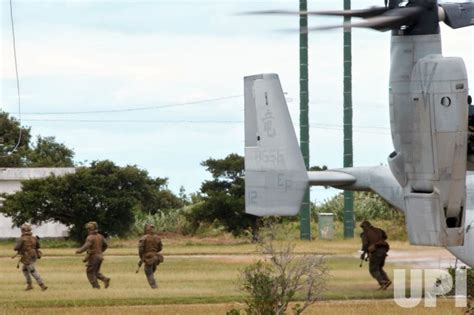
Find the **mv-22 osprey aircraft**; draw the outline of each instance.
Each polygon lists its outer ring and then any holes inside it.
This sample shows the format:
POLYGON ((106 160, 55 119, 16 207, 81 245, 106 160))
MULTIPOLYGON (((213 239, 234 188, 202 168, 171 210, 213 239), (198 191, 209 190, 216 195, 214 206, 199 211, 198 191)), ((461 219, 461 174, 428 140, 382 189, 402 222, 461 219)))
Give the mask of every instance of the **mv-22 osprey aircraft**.
MULTIPOLYGON (((361 191, 373 191, 405 214, 410 244, 444 246, 467 265, 474 267, 474 171, 474 153, 468 148, 473 137, 468 137, 469 105, 472 99, 468 94, 468 84, 466 68, 461 57, 442 57, 439 20, 454 28, 474 25, 474 2, 438 4, 436 0, 412 0, 405 2, 390 0, 385 7, 374 7, 362 10, 311 12, 305 14, 359 17, 362 21, 344 23, 341 27, 366 27, 382 31, 391 29, 391 65, 389 83, 389 100, 391 131, 394 151, 388 155, 388 166, 342 168, 318 172, 306 171, 279 79, 276 74, 261 74, 244 77, 245 111, 245 168, 246 212, 255 215, 296 215, 308 185, 324 185, 346 190, 361 191)), ((300 14, 300 12, 266 11, 262 14, 300 14)))

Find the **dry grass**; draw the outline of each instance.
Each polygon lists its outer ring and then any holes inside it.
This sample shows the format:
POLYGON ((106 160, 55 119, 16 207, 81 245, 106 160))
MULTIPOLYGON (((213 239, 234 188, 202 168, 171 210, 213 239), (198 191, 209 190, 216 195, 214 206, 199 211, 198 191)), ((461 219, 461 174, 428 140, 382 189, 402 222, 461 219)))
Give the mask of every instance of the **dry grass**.
MULTIPOLYGON (((4 314, 66 315, 82 315, 91 314, 112 315, 122 315, 135 314, 140 315, 157 314, 178 315, 185 314, 202 315, 225 314, 229 309, 236 308, 242 309, 243 305, 235 303, 217 303, 215 304, 164 305, 142 306, 118 306, 96 307, 42 308, 42 309, 35 308, 9 309, 5 310, 4 314)), ((459 315, 463 314, 463 310, 458 308, 453 308, 453 302, 448 300, 440 300, 436 308, 425 308, 420 304, 416 308, 406 309, 400 307, 390 300, 367 301, 353 300, 351 301, 328 301, 318 302, 306 310, 305 314, 331 315, 336 314, 347 314, 351 315, 368 314, 400 315, 404 314, 423 315, 431 315, 436 314, 445 315, 454 314, 459 315)))
MULTIPOLYGON (((20 271, 15 268, 16 261, 9 258, 12 251, 12 243, 0 243, 0 314, 88 314, 92 313, 111 314, 223 314, 228 310, 239 305, 231 303, 242 302, 243 298, 237 286, 237 276, 239 271, 258 257, 255 245, 246 243, 225 241, 220 243, 215 240, 189 239, 174 238, 169 240, 165 239, 165 263, 159 267, 156 275, 159 285, 158 291, 149 289, 142 269, 140 274, 135 274, 137 261, 136 248, 136 240, 126 241, 114 241, 113 247, 106 252, 106 259, 103 265, 103 273, 112 278, 112 283, 110 289, 92 290, 87 281, 81 256, 74 256, 74 248, 45 248, 43 251, 46 256, 38 262, 38 269, 49 287, 48 291, 42 292, 36 288, 29 292, 24 292, 24 280, 20 271)), ((360 269, 357 250, 361 244, 357 239, 342 241, 296 241, 296 252, 302 253, 313 252, 327 255, 332 277, 325 299, 352 300, 343 302, 335 301, 317 303, 307 314, 337 314, 338 312, 352 314, 428 314, 425 308, 405 310, 394 304, 390 299, 392 295, 392 291, 375 291, 376 284, 367 271, 367 265, 360 269), (353 301, 354 299, 378 299, 376 300, 353 301)), ((391 242, 392 249, 406 251, 408 256, 415 253, 442 253, 444 249, 408 246, 405 242, 391 242)), ((441 301, 440 306, 429 314, 461 314, 460 309, 454 309, 452 301, 441 301)), ((389 258, 386 270, 391 274, 394 267, 389 258)))
POLYGON ((129 256, 106 257, 102 270, 104 274, 112 278, 111 287, 106 290, 91 290, 85 275, 85 268, 79 258, 68 258, 42 259, 37 267, 49 288, 47 292, 42 292, 37 289, 30 292, 23 292, 24 280, 20 271, 15 268, 12 262, 5 259, 0 259, 0 273, 4 275, 0 287, 0 303, 41 306, 56 305, 85 305, 124 304, 171 303, 187 300, 212 299, 216 300, 220 297, 233 297, 240 294, 236 288, 235 281, 240 263, 224 263, 216 259, 208 259, 200 258, 188 259, 168 258, 164 264, 159 267, 156 275, 159 285, 159 290, 151 290, 146 282, 142 269, 139 274, 135 274, 137 258, 129 256))
MULTIPOLYGON (((215 254, 231 254, 235 255, 246 254, 253 254, 257 253, 256 245, 246 241, 230 240, 226 238, 196 238, 198 237, 186 238, 174 236, 171 238, 162 238, 164 245, 164 253, 167 255, 192 255, 215 254)), ((295 240, 296 248, 296 252, 314 252, 322 254, 343 254, 352 252, 360 246, 360 241, 356 240, 338 241, 315 240, 311 242, 295 240)), ((136 255, 138 240, 113 240, 109 242, 108 255, 136 255)), ((46 245, 43 251, 45 255, 52 256, 61 256, 74 255, 74 248, 48 248, 46 245)), ((0 242, 0 257, 6 257, 11 256, 14 252, 12 250, 14 243, 10 242, 0 242)))
MULTIPOLYGON (((219 238, 187 238, 177 237, 169 239, 163 238, 165 255, 207 255, 211 254, 220 255, 253 255, 258 253, 256 245, 246 242, 233 240, 233 243, 225 238, 219 244, 219 238)), ((356 238, 354 239, 332 241, 324 240, 302 241, 298 240, 294 241, 296 253, 314 253, 324 255, 336 255, 351 256, 356 255, 360 245, 360 240, 356 238)), ((137 254, 137 240, 112 240, 107 255, 112 256, 131 256, 137 254)), ((390 241, 391 250, 402 250, 406 252, 413 253, 434 252, 432 251, 446 252, 445 248, 422 246, 411 246, 408 242, 398 241, 390 241)), ((42 253, 46 256, 74 256, 74 248, 44 248, 42 253)), ((0 258, 4 258, 9 257, 14 254, 12 242, 0 242, 0 258)))

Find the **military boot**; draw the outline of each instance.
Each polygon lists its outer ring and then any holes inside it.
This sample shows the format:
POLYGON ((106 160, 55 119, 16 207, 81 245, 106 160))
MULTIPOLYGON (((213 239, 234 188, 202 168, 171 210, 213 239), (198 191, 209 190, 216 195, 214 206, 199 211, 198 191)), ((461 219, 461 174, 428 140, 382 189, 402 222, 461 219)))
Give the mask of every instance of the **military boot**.
POLYGON ((47 285, 46 287, 45 284, 42 283, 39 285, 42 291, 44 291, 48 289, 47 285))
POLYGON ((33 287, 31 283, 27 283, 27 287, 26 287, 25 291, 28 291, 33 289, 33 287))
POLYGON ((383 284, 382 289, 383 290, 385 290, 393 283, 389 280, 388 280, 383 284))

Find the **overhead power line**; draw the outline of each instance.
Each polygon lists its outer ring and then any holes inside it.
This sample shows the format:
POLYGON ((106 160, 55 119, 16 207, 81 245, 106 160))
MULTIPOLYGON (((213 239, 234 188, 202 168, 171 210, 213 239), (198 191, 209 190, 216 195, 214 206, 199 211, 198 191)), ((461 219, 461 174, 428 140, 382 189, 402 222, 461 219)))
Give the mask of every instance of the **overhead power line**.
MULTIPOLYGON (((55 122, 59 123, 63 122, 72 123, 123 123, 156 124, 232 124, 241 125, 245 122, 241 120, 138 120, 126 119, 122 120, 106 119, 24 119, 24 121, 37 122, 55 122)), ((389 129, 391 128, 375 126, 361 126, 355 125, 354 127, 356 132, 362 133, 383 134, 390 134, 389 129)), ((325 124, 313 123, 310 126, 318 129, 343 131, 343 125, 331 124, 325 124)))
POLYGON ((24 121, 39 122, 66 122, 89 123, 186 123, 209 124, 243 124, 243 121, 223 120, 135 120, 131 119, 123 120, 114 120, 106 119, 108 120, 96 119, 24 119, 24 121))
POLYGON ((19 129, 19 133, 17 141, 14 147, 6 153, 8 155, 16 151, 21 142, 22 135, 21 118, 21 111, 20 82, 19 77, 17 57, 16 46, 16 39, 15 35, 14 24, 13 7, 12 0, 9 1, 10 9, 10 14, 12 34, 12 41, 14 60, 16 79, 17 94, 18 104, 18 113, 19 129))
MULTIPOLYGON (((165 108, 170 108, 198 104, 215 102, 230 99, 238 98, 243 97, 242 93, 241 95, 233 95, 214 98, 204 99, 174 104, 160 105, 141 107, 120 108, 112 109, 87 110, 81 111, 72 111, 50 112, 23 112, 22 115, 72 115, 89 114, 112 113, 129 112, 144 111, 153 110, 157 110, 165 108)), ((375 106, 365 105, 362 107, 375 107, 379 109, 386 109, 386 107, 380 106, 375 106)), ((319 103, 314 101, 309 102, 313 104, 319 103)), ((339 100, 334 100, 332 101, 336 102, 339 100)))
POLYGON ((26 115, 64 115, 87 114, 112 113, 125 112, 141 111, 152 110, 175 107, 192 105, 195 104, 214 102, 223 100, 243 97, 243 95, 233 95, 227 96, 222 97, 199 100, 174 104, 153 106, 141 107, 127 108, 119 109, 101 110, 79 111, 50 112, 26 112, 22 114, 26 115))

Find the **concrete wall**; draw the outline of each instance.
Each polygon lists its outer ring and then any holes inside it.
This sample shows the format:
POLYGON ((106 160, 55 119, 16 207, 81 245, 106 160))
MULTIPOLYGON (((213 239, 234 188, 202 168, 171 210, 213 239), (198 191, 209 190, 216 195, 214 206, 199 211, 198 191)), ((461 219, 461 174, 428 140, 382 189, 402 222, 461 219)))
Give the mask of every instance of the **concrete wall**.
MULTIPOLYGON (((5 193, 10 194, 21 190, 21 181, 32 179, 43 178, 53 174, 59 176, 75 172, 75 168, 0 168, 0 193, 5 193)), ((37 226, 33 226, 33 233, 41 237, 62 237, 67 236, 67 227, 62 224, 51 222, 37 226)), ((0 214, 0 238, 13 238, 17 237, 21 234, 19 228, 12 228, 12 220, 0 214)))

